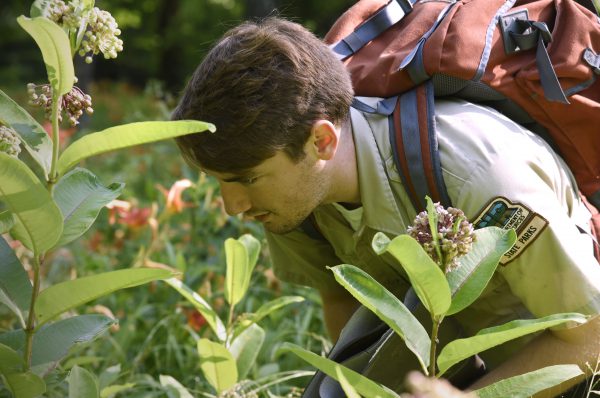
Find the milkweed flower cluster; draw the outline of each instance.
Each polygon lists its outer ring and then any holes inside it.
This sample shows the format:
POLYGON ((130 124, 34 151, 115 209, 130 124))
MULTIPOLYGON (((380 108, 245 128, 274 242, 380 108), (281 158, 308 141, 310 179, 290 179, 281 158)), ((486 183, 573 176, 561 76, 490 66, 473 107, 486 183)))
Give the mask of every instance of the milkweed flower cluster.
POLYGON ((429 212, 433 211, 434 214, 429 214, 427 210, 419 213, 414 220, 413 225, 408 228, 407 233, 412 237, 417 240, 429 255, 446 273, 452 271, 459 265, 457 258, 469 252, 475 239, 474 230, 472 224, 468 222, 462 210, 450 207, 446 209, 438 203, 428 206, 429 212), (430 220, 437 220, 437 225, 433 226, 434 230, 430 224, 430 220))
MULTIPOLYGON (((92 101, 90 96, 86 94, 77 86, 73 86, 73 88, 66 94, 62 96, 59 106, 59 113, 58 120, 62 123, 62 113, 64 112, 71 126, 75 126, 79 123, 79 119, 82 115, 84 111, 89 115, 93 114, 92 101)), ((51 119, 52 105, 52 89, 49 84, 37 85, 29 82, 27 88, 30 104, 44 109, 46 118, 49 120, 51 119)))
POLYGON ((117 23, 113 16, 107 11, 95 7, 91 9, 87 9, 81 5, 79 1, 72 1, 67 4, 61 0, 51 0, 46 7, 46 15, 52 20, 64 28, 77 33, 81 26, 87 26, 87 30, 85 33, 78 50, 78 54, 85 58, 86 63, 92 63, 92 56, 102 53, 105 59, 117 58, 117 53, 123 51, 123 41, 118 37, 121 33, 117 23))
POLYGON ((9 127, 0 124, 0 151, 9 155, 13 157, 17 157, 21 151, 20 145, 21 141, 16 131, 9 127))

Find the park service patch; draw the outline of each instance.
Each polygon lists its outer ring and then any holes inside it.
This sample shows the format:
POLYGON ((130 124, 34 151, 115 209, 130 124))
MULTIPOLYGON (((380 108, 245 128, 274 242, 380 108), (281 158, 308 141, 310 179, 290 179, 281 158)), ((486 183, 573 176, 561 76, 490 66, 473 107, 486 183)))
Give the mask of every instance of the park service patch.
POLYGON ((523 205, 519 203, 514 203, 504 197, 496 197, 487 205, 482 210, 473 223, 474 228, 478 229, 489 226, 494 226, 506 229, 514 228, 517 235, 517 240, 513 247, 501 258, 500 264, 504 266, 519 256, 527 246, 535 240, 547 225, 548 221, 544 218, 523 205))

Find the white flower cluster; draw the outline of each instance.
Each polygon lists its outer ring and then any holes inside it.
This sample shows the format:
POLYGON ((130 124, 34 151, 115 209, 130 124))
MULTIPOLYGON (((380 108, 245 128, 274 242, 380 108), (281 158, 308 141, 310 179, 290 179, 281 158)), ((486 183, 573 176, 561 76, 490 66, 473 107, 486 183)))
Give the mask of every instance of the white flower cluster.
MULTIPOLYGON (((79 123, 79 119, 82 115, 84 111, 91 116, 93 112, 91 97, 83 92, 80 88, 74 85, 71 91, 61 97, 61 101, 59 105, 59 122, 62 122, 62 113, 64 112, 68 119, 71 126, 75 126, 79 123)), ((46 119, 51 120, 52 104, 52 89, 49 84, 37 85, 30 83, 27 86, 29 98, 29 104, 44 108, 46 119)))
POLYGON ((47 6, 47 13, 48 17, 58 24, 67 29, 76 32, 82 24, 82 19, 87 19, 87 29, 78 51, 79 55, 85 58, 86 63, 92 63, 92 56, 102 53, 105 59, 116 58, 118 52, 123 51, 123 41, 117 37, 121 34, 121 32, 116 21, 109 12, 102 10, 97 7, 85 12, 78 2, 73 1, 68 4, 61 0, 51 0, 47 6))
POLYGON ((0 152, 6 153, 10 156, 17 157, 21 151, 20 145, 21 141, 16 131, 9 127, 0 124, 0 152))
POLYGON ((79 53, 80 56, 85 56, 86 63, 92 63, 92 55, 96 55, 101 51, 105 59, 116 58, 118 52, 123 51, 123 41, 117 37, 121 34, 121 32, 116 21, 109 12, 94 7, 90 13, 88 23, 89 30, 85 33, 85 37, 82 41, 79 53))
POLYGON ((428 213, 424 211, 418 214, 415 219, 412 226, 407 229, 408 234, 418 241, 433 260, 441 266, 446 272, 450 272, 459 265, 457 258, 467 253, 471 248, 472 244, 475 240, 474 230, 472 224, 468 222, 462 210, 450 207, 446 209, 437 202, 434 206, 438 222, 436 227, 439 239, 438 244, 442 258, 439 258, 438 251, 434 242, 429 221, 428 213))

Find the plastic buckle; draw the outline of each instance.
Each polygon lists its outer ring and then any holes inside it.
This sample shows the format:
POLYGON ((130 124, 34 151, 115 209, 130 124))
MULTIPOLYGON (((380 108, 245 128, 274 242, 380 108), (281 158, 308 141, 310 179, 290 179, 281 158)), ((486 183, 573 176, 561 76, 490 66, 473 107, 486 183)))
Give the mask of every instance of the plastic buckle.
POLYGON ((526 22, 529 21, 527 9, 521 10, 506 14, 500 17, 500 26, 502 34, 504 44, 505 52, 509 54, 519 51, 520 49, 516 42, 515 42, 511 36, 511 32, 512 33, 522 34, 522 30, 521 25, 516 21, 522 21, 526 22))

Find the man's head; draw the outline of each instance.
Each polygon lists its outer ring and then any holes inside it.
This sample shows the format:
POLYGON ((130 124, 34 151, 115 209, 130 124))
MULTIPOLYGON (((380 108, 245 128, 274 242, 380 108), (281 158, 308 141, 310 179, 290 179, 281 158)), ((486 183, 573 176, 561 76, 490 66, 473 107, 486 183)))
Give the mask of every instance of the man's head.
MULTIPOLYGON (((174 114, 172 119, 195 119, 214 123, 218 129, 215 134, 203 133, 179 137, 176 141, 187 161, 207 171, 230 180, 248 174, 268 160, 283 154, 291 164, 304 168, 306 172, 314 171, 306 161, 306 146, 318 123, 325 121, 337 127, 347 116, 353 93, 349 75, 345 68, 324 43, 298 24, 275 18, 268 18, 259 23, 247 22, 229 31, 215 45, 194 73, 174 114)), ((265 209, 253 208, 258 204, 250 203, 251 208, 229 206, 229 213, 269 210, 270 204, 262 204, 265 209)), ((304 218, 286 223, 287 230, 304 218)), ((314 205, 304 216, 309 214, 314 205)))

